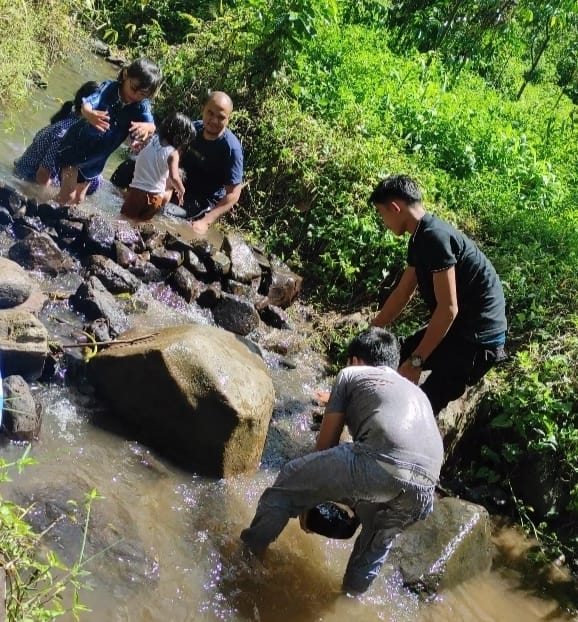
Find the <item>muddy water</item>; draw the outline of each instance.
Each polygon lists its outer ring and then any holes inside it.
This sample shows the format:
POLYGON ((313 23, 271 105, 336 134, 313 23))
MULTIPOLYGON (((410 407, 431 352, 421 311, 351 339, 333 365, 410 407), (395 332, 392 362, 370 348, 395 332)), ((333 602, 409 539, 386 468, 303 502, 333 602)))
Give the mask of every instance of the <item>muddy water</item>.
MULTIPOLYGON (((499 568, 440 596, 426 604, 396 585, 378 579, 370 594, 358 602, 339 596, 340 579, 352 543, 332 541, 300 532, 294 520, 271 549, 265 568, 250 568, 236 558, 236 539, 241 528, 249 522, 261 490, 272 481, 281 463, 307 450, 314 443, 310 425, 310 398, 312 391, 325 385, 320 362, 305 354, 297 357, 297 368, 287 370, 276 356, 267 359, 275 385, 277 401, 260 472, 219 482, 183 472, 135 441, 130 432, 109 416, 82 382, 77 388, 64 374, 51 385, 33 387, 45 409, 41 438, 31 453, 39 461, 3 487, 3 495, 24 498, 35 490, 64 489, 67 496, 81 503, 83 494, 95 487, 104 498, 94 503, 95 558, 88 562, 90 591, 83 591, 82 599, 93 611, 81 618, 93 622, 211 622, 216 621, 365 622, 380 620, 439 622, 450 619, 468 621, 573 620, 548 593, 546 583, 527 583, 521 571, 513 569, 526 544, 516 531, 502 526, 495 535, 501 553, 499 568), (109 543, 103 541, 98 552, 98 536, 113 525, 119 541, 130 542, 134 548, 104 550, 109 543)), ((97 58, 57 68, 49 78, 48 90, 35 93, 26 107, 0 134, 0 178, 29 195, 49 196, 52 191, 40 191, 11 177, 11 164, 58 106, 54 98, 68 98, 85 79, 112 77, 117 71, 97 58)), ((151 327, 187 322, 210 322, 202 312, 193 312, 166 288, 156 286, 138 294, 149 306, 149 314, 132 316, 134 323, 151 327), (167 312, 165 302, 175 307, 167 312)), ((46 305, 41 317, 56 339, 71 341, 71 324, 80 326, 80 320, 57 300, 46 305), (55 316, 67 320, 67 325, 54 321, 55 316)), ((100 213, 115 217, 120 207, 120 198, 109 185, 86 203, 100 213)), ((72 529, 53 541, 53 546, 70 563, 79 550, 81 533, 72 529)), ((75 291, 79 275, 69 275, 56 281, 36 276, 43 290, 75 291)), ((24 448, 7 444, 0 449, 6 460, 20 455, 24 448)), ((0 233, 0 254, 5 257, 11 238, 0 233)), ((177 227, 175 221, 167 220, 168 227, 177 227)))

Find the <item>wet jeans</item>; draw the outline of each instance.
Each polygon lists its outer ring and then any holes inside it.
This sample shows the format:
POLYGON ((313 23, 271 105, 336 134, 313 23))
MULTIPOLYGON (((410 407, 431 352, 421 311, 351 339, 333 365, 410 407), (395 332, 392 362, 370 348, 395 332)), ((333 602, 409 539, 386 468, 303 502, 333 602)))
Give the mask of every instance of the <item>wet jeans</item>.
POLYGON ((380 571, 395 537, 409 525, 427 516, 433 508, 434 481, 424 472, 409 465, 380 462, 353 443, 348 443, 320 452, 316 452, 291 461, 283 467, 273 485, 265 490, 259 501, 255 516, 250 526, 241 533, 241 540, 258 555, 278 537, 290 518, 327 501, 342 503, 353 508, 361 521, 361 528, 349 560, 343 581, 343 591, 361 593, 367 590, 380 571), (409 477, 411 481, 405 481, 396 474, 409 477))

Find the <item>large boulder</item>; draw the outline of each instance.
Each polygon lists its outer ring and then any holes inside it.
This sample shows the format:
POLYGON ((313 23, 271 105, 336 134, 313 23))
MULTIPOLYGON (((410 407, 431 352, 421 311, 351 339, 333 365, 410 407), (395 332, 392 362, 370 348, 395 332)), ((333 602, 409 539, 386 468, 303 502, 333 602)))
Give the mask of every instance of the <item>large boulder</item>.
POLYGON ((24 310, 7 309, 0 311, 0 362, 4 376, 15 374, 20 375, 27 379, 36 379, 41 376, 45 361, 49 351, 47 330, 44 326, 33 314, 24 310))
POLYGON ((405 585, 417 592, 433 595, 439 591, 450 588, 477 575, 488 571, 491 565, 493 553, 489 515, 484 507, 451 497, 435 500, 434 511, 423 521, 416 522, 396 538, 387 561, 389 568, 400 572, 405 585))
POLYGON ((138 330, 129 331, 120 336, 121 344, 112 345, 98 354, 89 365, 89 375, 98 392, 116 414, 129 423, 135 436, 158 449, 181 465, 206 474, 224 477, 256 469, 259 464, 274 403, 274 391, 271 378, 261 358, 249 350, 241 339, 222 329, 195 324, 166 328, 151 335, 138 330))

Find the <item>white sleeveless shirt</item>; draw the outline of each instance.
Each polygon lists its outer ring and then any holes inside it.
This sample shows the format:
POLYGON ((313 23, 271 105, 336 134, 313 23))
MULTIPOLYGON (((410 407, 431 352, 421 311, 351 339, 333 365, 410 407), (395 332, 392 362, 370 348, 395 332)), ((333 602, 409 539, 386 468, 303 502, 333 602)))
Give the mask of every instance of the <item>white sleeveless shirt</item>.
POLYGON ((162 146, 160 142, 157 134, 155 134, 147 146, 143 148, 137 156, 133 178, 130 187, 136 188, 154 194, 163 194, 166 189, 166 183, 169 175, 168 162, 168 158, 175 149, 172 145, 162 146))

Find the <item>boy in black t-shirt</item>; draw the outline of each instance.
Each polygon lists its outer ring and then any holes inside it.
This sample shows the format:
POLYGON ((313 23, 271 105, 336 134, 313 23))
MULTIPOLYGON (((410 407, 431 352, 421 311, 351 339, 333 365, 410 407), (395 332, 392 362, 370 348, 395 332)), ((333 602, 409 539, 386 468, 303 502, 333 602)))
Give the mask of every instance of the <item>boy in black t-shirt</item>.
POLYGON ((400 374, 418 384, 422 370, 432 370, 421 387, 430 399, 434 413, 438 414, 449 402, 461 396, 466 387, 479 381, 494 364, 506 358, 504 348, 507 327, 503 289, 499 278, 490 261, 468 237, 447 223, 426 212, 422 204, 422 195, 415 181, 406 175, 392 175, 381 181, 368 199, 377 209, 386 227, 396 235, 411 234, 408 246, 406 271, 371 324, 378 326, 386 326, 395 320, 418 288, 431 313, 429 324, 405 340, 402 345, 400 374))

